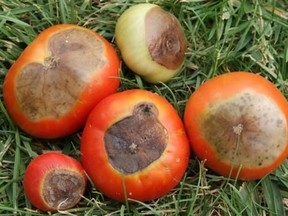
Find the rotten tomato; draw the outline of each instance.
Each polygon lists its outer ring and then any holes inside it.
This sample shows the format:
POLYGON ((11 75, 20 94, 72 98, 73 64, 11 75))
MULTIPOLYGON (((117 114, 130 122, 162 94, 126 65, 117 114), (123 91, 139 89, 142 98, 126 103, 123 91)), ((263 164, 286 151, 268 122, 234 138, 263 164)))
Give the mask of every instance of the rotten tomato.
POLYGON ((155 199, 167 193, 178 184, 185 172, 187 167, 190 153, 190 148, 183 124, 176 111, 169 102, 157 94, 144 90, 138 90, 134 89, 125 91, 108 96, 99 103, 98 103, 89 116, 83 132, 81 143, 81 149, 83 166, 93 182, 96 188, 109 197, 119 201, 134 200, 146 201, 155 199))
POLYGON ((92 109, 100 100, 109 95, 116 92, 120 83, 118 78, 120 63, 118 56, 113 47, 108 41, 98 34, 86 28, 80 26, 69 24, 60 24, 51 27, 45 30, 41 33, 35 39, 23 52, 10 69, 7 74, 4 81, 3 92, 4 101, 8 112, 16 123, 26 132, 36 137, 45 138, 57 138, 72 134, 83 126, 89 113, 92 109))
POLYGON ((190 96, 185 109, 184 121, 188 137, 191 143, 192 149, 199 158, 206 161, 205 165, 218 173, 225 176, 245 180, 251 180, 258 179, 270 173, 278 167, 284 160, 287 156, 288 150, 288 104, 286 99, 274 85, 262 76, 247 72, 233 72, 220 75, 209 80, 201 86, 190 96))

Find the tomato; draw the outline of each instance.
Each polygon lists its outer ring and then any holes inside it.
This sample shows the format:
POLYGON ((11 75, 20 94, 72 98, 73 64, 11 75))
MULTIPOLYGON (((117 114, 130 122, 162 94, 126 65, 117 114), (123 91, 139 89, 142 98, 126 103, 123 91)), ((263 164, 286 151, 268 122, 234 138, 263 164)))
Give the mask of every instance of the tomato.
POLYGON ((94 183, 95 187, 105 195, 111 198, 119 201, 134 200, 146 201, 155 199, 169 192, 173 187, 177 185, 185 173, 188 163, 190 152, 190 148, 183 124, 177 113, 171 104, 160 96, 151 92, 144 90, 138 90, 134 89, 125 91, 108 96, 96 105, 89 116, 83 132, 81 142, 82 164, 88 175, 94 183))
POLYGON ((288 104, 286 99, 276 87, 271 82, 260 76, 252 73, 244 72, 233 72, 224 74, 209 80, 197 89, 190 97, 187 103, 184 116, 184 122, 191 145, 192 149, 201 160, 206 160, 206 166, 218 173, 225 176, 245 180, 251 180, 258 179, 268 174, 277 168, 287 156, 288 148, 288 135, 287 131, 288 113, 288 104))
POLYGON ((165 82, 171 79, 180 72, 185 60, 185 55, 188 45, 184 31, 178 19, 172 14, 166 11, 156 4, 145 3, 135 5, 124 11, 116 22, 115 31, 115 39, 123 60, 130 69, 135 73, 139 75, 148 82, 153 83, 165 82))
POLYGON ((83 167, 76 159, 58 152, 47 152, 37 157, 31 161, 26 170, 24 177, 24 190, 32 205, 43 211, 55 212, 58 210, 63 210, 71 208, 79 202, 85 190, 87 179, 83 167))
POLYGON ((116 52, 110 43, 101 36, 90 30, 76 25, 68 24, 60 24, 51 27, 45 30, 24 50, 22 54, 12 66, 6 75, 3 88, 4 101, 8 112, 18 125, 26 132, 36 137, 47 138, 56 138, 65 136, 73 133, 84 126, 87 117, 95 104, 108 95, 116 92, 119 86, 120 82, 118 77, 119 73, 120 62, 116 52))

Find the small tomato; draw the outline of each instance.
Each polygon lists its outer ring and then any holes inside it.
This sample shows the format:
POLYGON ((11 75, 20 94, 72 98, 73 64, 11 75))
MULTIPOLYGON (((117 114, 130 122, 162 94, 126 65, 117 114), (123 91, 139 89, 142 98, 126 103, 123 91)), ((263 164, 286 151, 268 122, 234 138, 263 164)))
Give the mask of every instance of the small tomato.
POLYGON ((45 30, 24 50, 22 54, 12 66, 5 77, 3 91, 4 101, 8 112, 18 125, 26 132, 36 137, 47 138, 56 138, 66 136, 80 129, 84 124, 88 115, 93 107, 103 98, 110 94, 116 92, 120 83, 118 76, 120 64, 119 58, 111 44, 98 34, 86 28, 69 24, 60 24, 51 27, 45 30))
POLYGON ((224 176, 246 180, 251 180, 258 179, 268 174, 277 168, 283 161, 286 157, 288 152, 288 104, 286 99, 276 87, 271 82, 260 76, 252 73, 244 72, 233 72, 224 74, 209 80, 197 89, 190 97, 187 103, 184 116, 184 121, 187 133, 191 143, 192 149, 201 160, 206 160, 207 167, 224 176))
POLYGON ((75 159, 62 153, 52 152, 47 152, 37 157, 31 161, 26 170, 24 177, 24 191, 33 206, 43 211, 55 212, 58 210, 63 210, 71 208, 79 202, 85 190, 87 179, 82 165, 75 159))
POLYGON ((114 94, 107 97, 97 104, 89 116, 83 132, 83 136, 81 142, 81 149, 83 166, 94 183, 95 187, 107 196, 119 201, 124 201, 128 199, 144 201, 155 199, 165 194, 178 184, 186 170, 190 153, 190 148, 183 124, 177 113, 171 104, 163 98, 158 95, 148 91, 147 90, 129 90, 114 94))

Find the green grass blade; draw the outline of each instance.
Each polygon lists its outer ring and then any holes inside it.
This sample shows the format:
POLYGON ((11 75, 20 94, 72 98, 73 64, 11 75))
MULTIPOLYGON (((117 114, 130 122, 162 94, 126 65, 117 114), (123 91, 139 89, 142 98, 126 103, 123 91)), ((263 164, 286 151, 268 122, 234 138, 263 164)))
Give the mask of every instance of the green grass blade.
POLYGON ((269 212, 270 215, 273 216, 280 216, 278 215, 284 216, 286 215, 285 208, 283 202, 282 196, 281 195, 280 190, 277 184, 270 179, 270 176, 267 176, 261 180, 261 185, 262 185, 265 198, 269 212))
POLYGON ((17 25, 24 27, 30 27, 30 25, 16 18, 14 18, 8 15, 1 15, 0 13, 0 21, 1 19, 3 23, 4 19, 5 21, 9 21, 15 23, 17 25))
POLYGON ((14 166, 13 173, 13 181, 12 192, 12 196, 13 206, 16 211, 18 208, 18 202, 19 186, 18 181, 20 173, 21 156, 20 151, 20 147, 19 149, 20 143, 20 136, 18 130, 17 130, 15 134, 15 143, 16 141, 15 150, 14 166))

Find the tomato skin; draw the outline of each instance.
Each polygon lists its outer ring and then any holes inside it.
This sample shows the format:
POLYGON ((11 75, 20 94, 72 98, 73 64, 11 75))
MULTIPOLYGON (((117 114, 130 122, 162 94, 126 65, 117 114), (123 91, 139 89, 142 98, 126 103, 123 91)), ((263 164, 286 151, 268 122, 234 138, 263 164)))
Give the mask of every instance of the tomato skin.
POLYGON ((83 166, 94 183, 95 187, 107 196, 116 200, 124 202, 126 200, 124 186, 126 190, 126 195, 128 199, 146 201, 157 198, 169 192, 172 188, 178 184, 187 168, 190 152, 190 148, 184 128, 183 124, 177 113, 171 105, 163 98, 153 93, 143 90, 128 90, 123 92, 114 94, 109 96, 100 102, 93 110, 89 116, 84 130, 81 142, 81 149, 83 166), (143 169, 131 174, 124 174, 116 170, 109 161, 104 142, 104 133, 111 125, 126 117, 131 115, 134 106, 143 102, 153 103, 157 108, 159 112, 158 119, 167 130, 169 137, 169 141, 164 151, 159 158, 143 169))
POLYGON ((41 210, 44 211, 56 212, 58 209, 53 208, 46 203, 43 197, 42 191, 43 187, 43 183, 46 176, 50 171, 62 169, 75 173, 81 177, 84 183, 82 187, 82 196, 87 183, 87 178, 84 170, 80 162, 75 159, 71 157, 58 152, 47 152, 37 157, 31 161, 26 170, 24 177, 24 189, 25 193, 32 205, 41 210))
POLYGON ((212 105, 217 104, 234 97, 237 94, 247 90, 251 90, 272 100, 283 115, 286 121, 284 123, 286 130, 286 137, 288 133, 287 129, 288 127, 288 104, 286 99, 276 87, 270 82, 258 75, 252 73, 239 71, 241 72, 235 72, 223 74, 209 80, 197 89, 195 91, 190 97, 186 105, 184 117, 184 123, 190 142, 192 149, 200 160, 206 160, 205 165, 219 174, 229 177, 245 180, 252 180, 259 179, 275 170, 284 160, 287 156, 288 152, 288 140, 286 139, 286 144, 283 150, 272 163, 265 166, 258 167, 248 166, 242 166, 239 172, 239 167, 231 164, 231 161, 224 161, 220 159, 212 145, 205 138, 202 134, 203 134, 200 124, 203 115, 212 105))
POLYGON ((84 126, 87 117, 92 108, 103 98, 108 95, 116 92, 120 84, 119 75, 120 61, 116 52, 110 43, 100 35, 90 30, 80 26, 69 24, 60 24, 51 27, 45 30, 25 49, 21 55, 9 70, 4 80, 3 91, 4 102, 9 114, 15 122, 19 125, 21 129, 33 136, 41 138, 57 138, 69 135, 75 132, 84 126), (49 56, 48 43, 50 38, 57 33, 68 29, 80 29, 94 35, 96 40, 97 39, 102 42, 105 48, 103 54, 107 59, 107 63, 94 74, 88 84, 84 88, 75 104, 68 113, 58 118, 43 118, 40 120, 35 121, 28 118, 23 112, 20 107, 16 97, 15 80, 24 66, 30 63, 35 62, 43 64, 44 60, 49 56))

